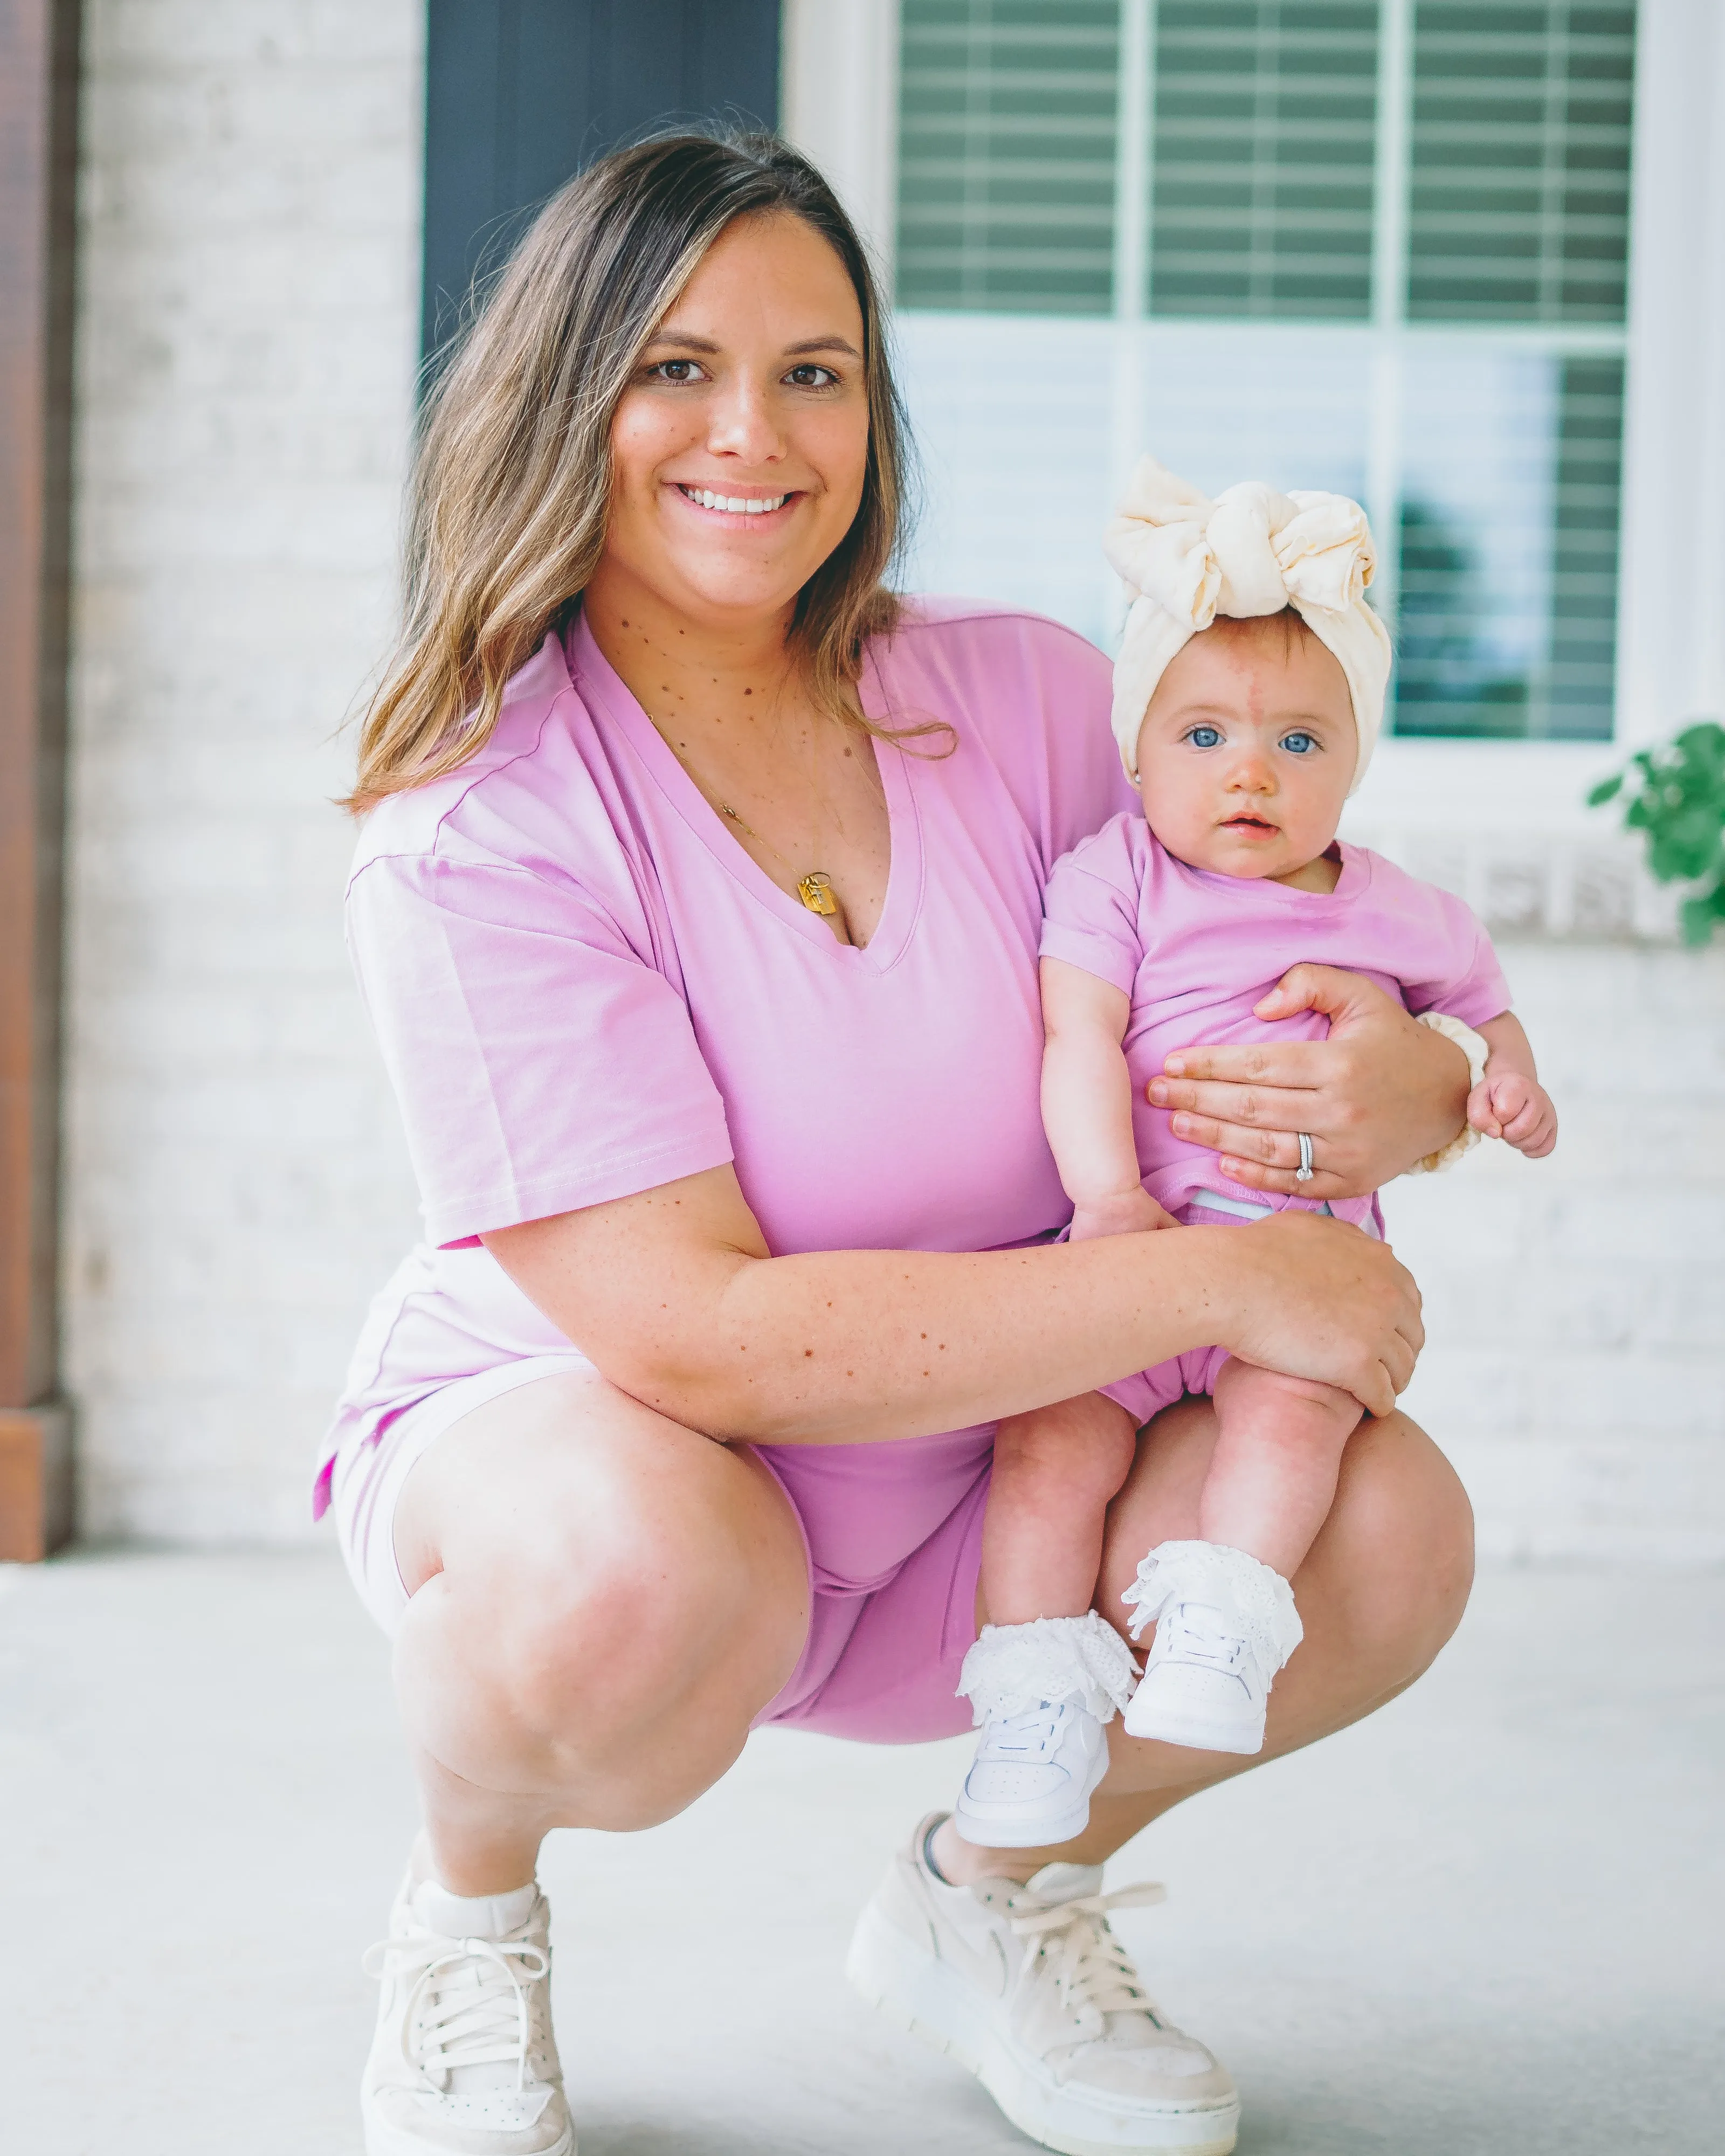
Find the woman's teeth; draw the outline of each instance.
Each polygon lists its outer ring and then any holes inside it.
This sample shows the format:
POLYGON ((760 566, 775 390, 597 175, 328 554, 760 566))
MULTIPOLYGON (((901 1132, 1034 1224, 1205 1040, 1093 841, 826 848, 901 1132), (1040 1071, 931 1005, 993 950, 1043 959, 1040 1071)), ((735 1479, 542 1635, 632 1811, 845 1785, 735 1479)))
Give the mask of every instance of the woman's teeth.
POLYGON ((704 508, 737 515, 760 515, 777 510, 789 498, 788 494, 758 499, 723 496, 709 490, 684 485, 681 490, 688 499, 704 508))

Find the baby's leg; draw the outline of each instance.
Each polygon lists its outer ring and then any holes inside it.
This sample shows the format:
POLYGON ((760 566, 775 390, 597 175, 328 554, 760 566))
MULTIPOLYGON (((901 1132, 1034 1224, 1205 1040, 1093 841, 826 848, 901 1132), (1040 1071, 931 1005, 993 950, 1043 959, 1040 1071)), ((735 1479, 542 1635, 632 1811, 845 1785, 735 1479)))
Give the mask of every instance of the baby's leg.
POLYGON ((994 1626, 1028 1623, 1042 1617, 1080 1616, 1090 1609, 1100 1568, 1104 1518, 1107 1506, 1122 1486, 1134 1459, 1136 1432, 1131 1415, 1115 1402, 1095 1393, 1002 1421, 998 1430, 983 1537, 981 1579, 986 1617, 994 1626))
POLYGON ((1250 1756, 1263 1748, 1266 1701, 1275 1677, 1298 1645, 1303 1632, 1289 1583, 1333 1504, 1342 1452, 1363 1411, 1356 1400, 1337 1389, 1266 1370, 1229 1358, 1211 1383, 1219 1430, 1199 1499, 1198 1540, 1162 1543, 1144 1561, 1126 1599, 1137 1604, 1132 1636, 1153 1620, 1156 1628, 1141 1682, 1125 1713, 1129 1735, 1250 1756))
POLYGON ((1084 1831, 1091 1794, 1108 1767, 1106 1723, 1130 1697, 1137 1667, 1120 1634, 1092 1609, 1106 1507, 1124 1481, 1134 1459, 1136 1421, 1117 1401, 1096 1393, 1006 1420, 999 1425, 983 1533, 982 1596, 986 1623, 965 1657, 957 1691, 971 1701, 979 1734, 977 1753, 953 1809, 958 1836, 979 1846, 999 1849, 1055 1846, 1084 1831))
POLYGON ((1302 1562, 1334 1502, 1342 1452, 1363 1412, 1358 1400, 1339 1389, 1268 1370, 1230 1358, 1218 1374, 1213 1390, 1219 1430, 1199 1502, 1199 1533, 1204 1540, 1243 1550, 1288 1578, 1302 1562))

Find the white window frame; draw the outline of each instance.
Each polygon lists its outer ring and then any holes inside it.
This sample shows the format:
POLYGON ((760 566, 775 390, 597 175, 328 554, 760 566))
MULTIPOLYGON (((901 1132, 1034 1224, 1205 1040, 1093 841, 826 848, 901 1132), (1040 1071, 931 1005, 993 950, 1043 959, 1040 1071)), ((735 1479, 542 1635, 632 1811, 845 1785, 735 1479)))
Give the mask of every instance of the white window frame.
MULTIPOLYGON (((1609 824, 1584 805, 1587 788, 1633 749, 1664 738, 1696 716, 1725 717, 1725 11, 1717 0, 1638 0, 1627 332, 1599 340, 1626 356, 1614 740, 1609 743, 1398 738, 1385 741, 1354 811, 1353 829, 1392 851, 1415 850, 1422 831, 1465 834, 1471 859, 1466 881, 1477 901, 1507 859, 1543 878, 1543 927, 1563 933, 1579 855, 1614 847, 1609 824)), ((890 280, 896 218, 899 18, 898 0, 786 0, 783 105, 784 131, 829 172, 890 280)), ((1117 223, 1117 318, 1142 318, 1147 250, 1149 55, 1154 0, 1122 0, 1122 85, 1142 84, 1142 97, 1122 96, 1117 223)), ((1406 57, 1414 0, 1384 0, 1378 172, 1380 214, 1374 234, 1374 320, 1391 331, 1405 257, 1406 57)), ((1414 326, 1380 338, 1368 466, 1368 505, 1380 539, 1396 531, 1399 348, 1405 339, 1455 331, 1414 326)), ((1657 932, 1670 916, 1667 898, 1644 889, 1636 905, 1636 926, 1657 932)), ((1117 465, 1132 453, 1130 416, 1119 421, 1117 465)), ((1136 410, 1129 378, 1119 384, 1117 413, 1136 410)), ((1540 343, 1538 330, 1517 333, 1517 342, 1540 343)))

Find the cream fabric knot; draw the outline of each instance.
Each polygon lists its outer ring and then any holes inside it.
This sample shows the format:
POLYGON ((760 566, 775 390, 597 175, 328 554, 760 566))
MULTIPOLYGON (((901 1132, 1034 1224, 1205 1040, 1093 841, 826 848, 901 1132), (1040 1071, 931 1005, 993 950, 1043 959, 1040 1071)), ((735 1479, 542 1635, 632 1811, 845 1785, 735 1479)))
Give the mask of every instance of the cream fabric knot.
POLYGON ((1147 455, 1137 466, 1105 537, 1105 552, 1132 596, 1115 677, 1113 726, 1128 778, 1137 783, 1137 741, 1146 709, 1166 667, 1192 635, 1209 628, 1218 615, 1262 618, 1293 606, 1336 657, 1348 679, 1358 737, 1352 793, 1362 781, 1379 733, 1391 660, 1389 635, 1363 598, 1376 568, 1368 519, 1358 504, 1339 495, 1304 490, 1285 495, 1261 482, 1240 483, 1212 500, 1147 455))

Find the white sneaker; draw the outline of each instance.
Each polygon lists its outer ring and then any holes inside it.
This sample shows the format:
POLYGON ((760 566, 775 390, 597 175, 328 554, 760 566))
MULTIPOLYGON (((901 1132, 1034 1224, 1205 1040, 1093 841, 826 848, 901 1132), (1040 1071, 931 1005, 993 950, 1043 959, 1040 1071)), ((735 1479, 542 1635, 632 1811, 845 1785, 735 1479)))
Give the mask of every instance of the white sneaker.
POLYGON ((866 2000, 974 2073, 1012 2123, 1042 2146, 1073 2156, 1145 2156, 1180 2150, 1186 2156, 1224 2156, 1235 2148, 1240 2107, 1232 2080, 1206 2048, 1167 2021, 1145 1992, 1130 1959, 1108 1926, 1108 1910, 1161 1900, 1163 1889, 1143 1885, 1101 1894, 1101 1869, 1058 1862, 1042 1867, 1025 1887, 1003 1878, 956 1887, 942 1880, 927 1862, 927 1842, 942 1817, 937 1814, 922 1822, 860 1916, 846 1965, 850 1982, 866 2000))
POLYGON ((431 1881, 414 1884, 410 1876, 396 1898, 388 1939, 367 1951, 364 1966, 382 1985, 377 2026, 362 2081, 362 2108, 367 2156, 574 2156, 575 2138, 564 2097, 549 2005, 549 1905, 536 1887, 492 1899, 496 1936, 460 1936, 447 1928, 454 1899, 431 1881))
POLYGON ((1070 1840, 1088 1825, 1090 1796, 1108 1769, 1108 1748, 1103 1726, 1131 1697, 1137 1666, 1118 1634, 1092 1611, 1077 1618, 1044 1619, 1010 1626, 986 1626, 965 1657, 957 1693, 971 1700, 983 1735, 953 1813, 956 1830, 966 1840, 988 1848, 1041 1847, 1070 1840))
POLYGON ((1044 1701, 1019 1713, 991 1717, 984 1723, 978 1750, 953 1810, 955 1829, 965 1840, 988 1849, 1038 1848, 1063 1843, 1081 1833, 1088 1824, 1091 1794, 1106 1773, 1109 1758, 1106 1732, 1097 1717, 1070 1700, 1052 1704, 1044 1701))
POLYGON ((1122 1599, 1138 1604, 1130 1625, 1135 1640, 1144 1625, 1154 1620, 1158 1627, 1141 1681, 1123 1717, 1127 1734, 1245 1756, 1262 1751, 1267 1702, 1274 1679, 1304 1635, 1288 1581, 1245 1552, 1201 1542, 1168 1542, 1150 1553, 1122 1599))

